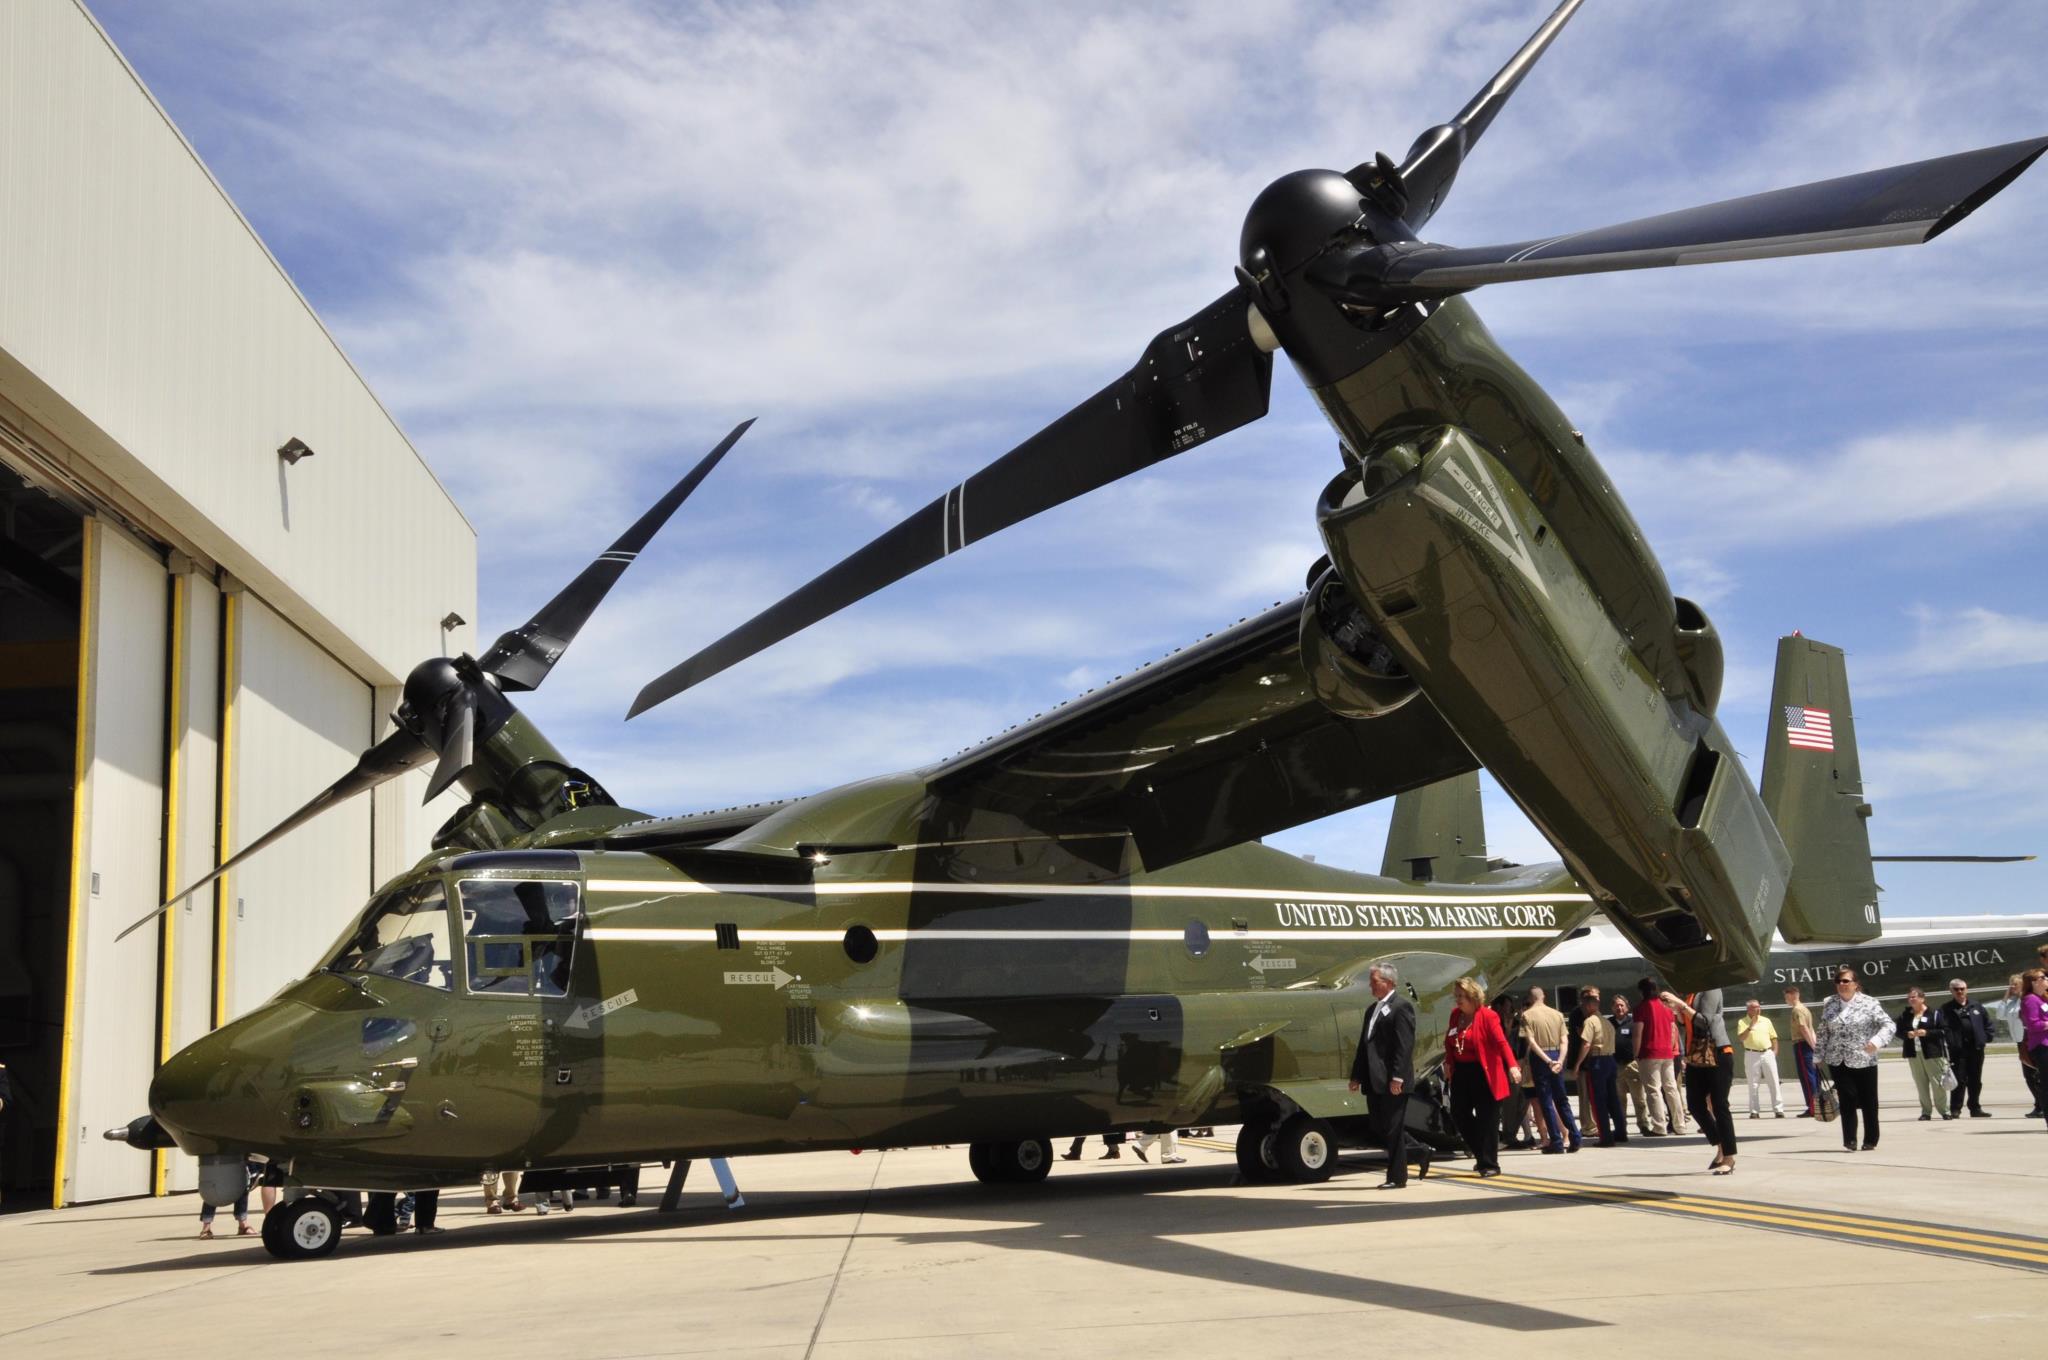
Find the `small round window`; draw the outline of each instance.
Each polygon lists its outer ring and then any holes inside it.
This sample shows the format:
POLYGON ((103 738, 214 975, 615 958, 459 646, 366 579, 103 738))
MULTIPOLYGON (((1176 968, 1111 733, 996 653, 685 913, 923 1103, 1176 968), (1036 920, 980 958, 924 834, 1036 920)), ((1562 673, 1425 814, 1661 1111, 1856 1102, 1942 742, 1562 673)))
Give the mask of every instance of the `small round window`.
POLYGON ((1210 947, 1210 935, 1206 924, 1199 920, 1193 920, 1188 923, 1184 932, 1184 939, 1186 947, 1191 956, 1198 958, 1205 956, 1210 947))
POLYGON ((872 961, 878 953, 878 943, 874 931, 865 925, 854 925, 846 931, 843 941, 843 947, 850 960, 857 964, 865 964, 872 961))

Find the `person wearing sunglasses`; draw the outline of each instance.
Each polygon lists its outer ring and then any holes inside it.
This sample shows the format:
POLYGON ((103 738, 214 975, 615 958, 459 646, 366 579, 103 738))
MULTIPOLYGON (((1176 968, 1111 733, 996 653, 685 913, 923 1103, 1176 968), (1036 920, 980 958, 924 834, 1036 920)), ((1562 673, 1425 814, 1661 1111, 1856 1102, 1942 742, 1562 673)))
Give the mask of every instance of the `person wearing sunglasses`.
POLYGON ((1858 1150, 1859 1116, 1862 1130, 1861 1151, 1875 1150, 1879 1139, 1877 1054, 1897 1033, 1893 1021, 1876 999, 1861 991, 1854 969, 1846 966, 1836 971, 1835 994, 1824 1006, 1819 1026, 1822 1061, 1827 1064, 1840 1097, 1842 1134, 1846 1151, 1858 1150))

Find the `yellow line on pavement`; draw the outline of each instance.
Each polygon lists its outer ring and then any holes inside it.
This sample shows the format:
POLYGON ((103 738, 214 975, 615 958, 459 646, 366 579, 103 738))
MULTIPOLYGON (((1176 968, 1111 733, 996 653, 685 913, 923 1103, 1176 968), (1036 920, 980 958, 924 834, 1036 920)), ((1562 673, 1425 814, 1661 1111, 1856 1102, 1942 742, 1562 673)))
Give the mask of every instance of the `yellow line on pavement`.
POLYGON ((1822 1229, 1859 1226, 1945 1237, 1956 1241, 2015 1247, 2048 1253, 2048 1241, 2016 1234, 1969 1230, 1827 1210, 1818 1210, 1729 1199, 1629 1189, 1625 1187, 1598 1187, 1572 1182, 1550 1180, 1508 1173, 1501 1178, 1525 1187, 1622 1198, 1634 1203, 1650 1202, 1663 1207, 1700 1207, 1712 1210, 1735 1209, 1806 1220, 1822 1229))
POLYGON ((1874 1219, 1846 1222, 1817 1212, 1727 1200, 1707 1200, 1650 1192, 1578 1185, 1504 1175, 1485 1182, 1470 1173, 1453 1173, 1456 1179, 1525 1192, 1764 1227, 1783 1228, 1813 1236, 1850 1237, 1878 1244, 1930 1249, 1955 1256, 1999 1259, 2048 1269, 2048 1243, 2017 1237, 2002 1237, 1874 1219))

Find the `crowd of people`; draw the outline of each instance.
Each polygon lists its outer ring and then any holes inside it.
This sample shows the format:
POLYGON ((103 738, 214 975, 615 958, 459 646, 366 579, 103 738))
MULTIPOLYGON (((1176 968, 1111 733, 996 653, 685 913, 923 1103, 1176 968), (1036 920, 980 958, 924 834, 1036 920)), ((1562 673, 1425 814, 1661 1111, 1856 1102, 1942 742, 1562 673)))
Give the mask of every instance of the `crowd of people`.
MULTIPOLYGON (((1748 1119, 1789 1117, 1778 1065, 1788 1044, 1799 1092, 1797 1119, 1838 1119, 1845 1151, 1874 1151, 1879 1141, 1879 1055, 1897 1039, 1920 1100, 1921 1120, 1992 1117, 1982 1104, 1983 1065, 1990 1044, 2013 1041, 2034 1105, 2027 1117, 2048 1117, 2048 946, 2043 967, 2010 977, 2005 998, 1989 1007, 1971 999, 1968 983, 1957 978, 1938 1008, 1915 986, 1896 1016, 1863 989, 1855 968, 1841 967, 1817 1018, 1796 985, 1784 988, 1785 1032, 1751 998, 1730 1031, 1720 988, 1680 996, 1648 977, 1638 981, 1635 1001, 1617 993, 1603 1005, 1599 988, 1582 988, 1569 1018, 1551 1006, 1541 986, 1488 1000, 1476 979, 1459 978, 1444 1042, 1444 1074, 1450 1117, 1482 1177, 1498 1174, 1501 1147, 1560 1155, 1628 1143, 1631 1129, 1646 1139, 1680 1136, 1696 1129, 1713 1146, 1710 1174, 1733 1175, 1738 1148, 1733 1092, 1740 1051, 1748 1119)), ((1385 1007, 1392 969, 1375 968, 1369 976, 1377 1003, 1369 1009, 1351 1085, 1384 1100, 1386 1089, 1373 1090, 1367 1072, 1368 1040, 1385 1007)), ((1386 1119, 1375 1117, 1383 1142, 1391 1138, 1386 1119)), ((1406 1180, 1390 1170, 1389 1189, 1406 1180)))

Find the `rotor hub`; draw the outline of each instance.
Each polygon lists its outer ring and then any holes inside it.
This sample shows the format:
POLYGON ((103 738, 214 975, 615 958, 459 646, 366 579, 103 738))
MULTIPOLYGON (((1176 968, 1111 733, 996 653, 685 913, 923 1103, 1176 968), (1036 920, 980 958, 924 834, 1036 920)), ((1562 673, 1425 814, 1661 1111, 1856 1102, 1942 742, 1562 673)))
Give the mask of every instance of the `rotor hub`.
POLYGON ((1261 264, 1268 262, 1283 273, 1290 273, 1323 251, 1336 238, 1355 227, 1367 209, 1359 189, 1343 174, 1326 168, 1295 171, 1274 181, 1257 196, 1248 212, 1241 232, 1240 255, 1245 268, 1256 275, 1261 264))
POLYGON ((400 715, 411 715, 407 726, 417 734, 425 735, 425 725, 431 723, 437 729, 450 700, 468 688, 455 662, 447 657, 434 657, 419 663, 409 674, 404 685, 400 715))

